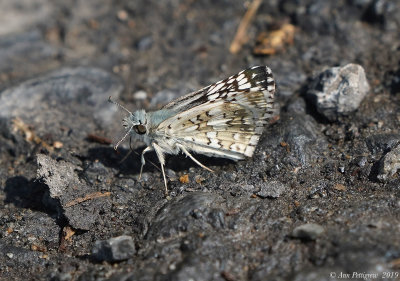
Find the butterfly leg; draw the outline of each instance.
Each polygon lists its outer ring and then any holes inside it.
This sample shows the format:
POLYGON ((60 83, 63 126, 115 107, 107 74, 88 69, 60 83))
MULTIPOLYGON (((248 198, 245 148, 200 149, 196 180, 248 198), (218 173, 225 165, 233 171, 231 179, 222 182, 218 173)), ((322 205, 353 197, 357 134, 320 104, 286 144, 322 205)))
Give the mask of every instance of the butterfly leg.
POLYGON ((141 157, 141 165, 139 177, 139 181, 141 179, 143 168, 145 164, 145 160, 144 155, 145 153, 153 150, 154 149, 150 146, 146 147, 142 152, 141 157))
POLYGON ((152 147, 153 146, 159 160, 161 165, 161 168, 163 176, 165 187, 165 194, 168 198, 168 193, 167 182, 165 173, 164 169, 165 161, 163 149, 158 145, 156 143, 152 143, 152 147))
POLYGON ((187 149, 183 146, 179 144, 176 144, 176 146, 180 148, 182 151, 183 152, 188 156, 197 164, 201 167, 211 172, 215 172, 213 170, 207 167, 201 163, 191 155, 187 149))

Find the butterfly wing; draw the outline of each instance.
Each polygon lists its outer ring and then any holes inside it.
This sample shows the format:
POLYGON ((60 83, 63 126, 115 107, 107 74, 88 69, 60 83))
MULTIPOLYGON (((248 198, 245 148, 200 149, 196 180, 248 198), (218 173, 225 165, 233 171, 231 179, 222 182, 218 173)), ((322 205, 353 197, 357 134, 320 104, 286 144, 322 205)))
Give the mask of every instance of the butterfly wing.
POLYGON ((158 124, 157 131, 165 137, 173 139, 188 149, 205 155, 222 157, 237 160, 252 156, 267 121, 273 114, 275 83, 270 68, 263 66, 258 66, 240 72, 226 79, 206 87, 199 91, 185 96, 165 106, 164 109, 172 110, 178 113, 158 124))

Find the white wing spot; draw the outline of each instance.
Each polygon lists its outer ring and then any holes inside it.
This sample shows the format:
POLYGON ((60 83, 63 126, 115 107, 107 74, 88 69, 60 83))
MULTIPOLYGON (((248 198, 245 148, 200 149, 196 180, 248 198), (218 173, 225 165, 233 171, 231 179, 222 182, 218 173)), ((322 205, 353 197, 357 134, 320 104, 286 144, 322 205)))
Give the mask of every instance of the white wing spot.
POLYGON ((198 125, 194 125, 194 126, 189 127, 185 129, 184 128, 184 132, 192 132, 197 130, 199 126, 198 125))
POLYGON ((218 139, 210 139, 210 144, 208 145, 215 148, 219 148, 222 146, 218 143, 218 139))
POLYGON ((231 92, 227 94, 228 98, 229 98, 233 97, 237 95, 237 92, 231 92))
POLYGON ((222 110, 218 107, 216 107, 212 108, 212 109, 208 111, 208 114, 212 116, 221 114, 222 110))
POLYGON ((213 100, 214 100, 218 98, 220 94, 218 93, 214 93, 216 94, 212 94, 208 96, 208 99, 212 101, 213 100))
POLYGON ((240 85, 238 88, 239 90, 243 90, 251 88, 251 84, 249 83, 245 83, 247 84, 240 85))
POLYGON ((194 141, 194 139, 192 137, 186 136, 184 138, 185 141, 194 141))
POLYGON ((208 138, 213 139, 215 139, 217 135, 218 134, 214 131, 210 131, 212 132, 207 132, 207 134, 206 134, 208 138))
POLYGON ((209 120, 207 123, 208 126, 214 126, 225 125, 227 125, 225 124, 233 119, 211 119, 213 120, 209 120))
POLYGON ((244 78, 245 78, 245 75, 242 73, 235 79, 239 82, 244 78))
POLYGON ((251 157, 252 157, 253 154, 255 150, 255 147, 253 146, 248 145, 245 150, 244 153, 246 156, 251 157))
POLYGON ((215 86, 212 90, 208 92, 208 96, 209 95, 216 93, 219 89, 223 87, 225 83, 223 83, 219 82, 219 83, 215 85, 215 86))
POLYGON ((246 78, 242 78, 244 79, 241 79, 238 83, 239 86, 249 82, 250 81, 246 78))
POLYGON ((257 135, 253 135, 250 139, 249 143, 252 145, 256 146, 258 142, 259 138, 259 136, 257 135))

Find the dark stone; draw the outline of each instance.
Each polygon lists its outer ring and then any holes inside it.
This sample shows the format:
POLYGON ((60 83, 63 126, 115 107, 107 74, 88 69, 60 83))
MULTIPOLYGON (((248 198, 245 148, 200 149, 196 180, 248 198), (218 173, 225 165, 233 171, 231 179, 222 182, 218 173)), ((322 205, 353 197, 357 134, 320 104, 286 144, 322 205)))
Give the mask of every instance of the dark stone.
POLYGON ((120 236, 118 237, 114 237, 104 241, 96 241, 93 249, 92 254, 94 258, 100 261, 116 262, 126 260, 134 256, 136 252, 135 245, 132 237, 128 236, 120 236))
POLYGON ((148 239, 157 239, 161 241, 166 238, 170 239, 178 235, 182 232, 189 232, 199 228, 200 227, 205 227, 204 222, 206 222, 208 216, 212 225, 213 225, 219 228, 225 224, 221 216, 220 211, 216 212, 214 208, 219 206, 221 197, 205 193, 198 192, 189 194, 182 198, 177 198, 170 201, 157 212, 147 234, 148 239))
POLYGON ((273 132, 269 134, 266 142, 267 148, 272 148, 276 152, 276 147, 282 147, 282 142, 288 143, 286 147, 282 148, 289 153, 284 153, 285 160, 293 166, 305 166, 309 165, 319 157, 321 153, 325 151, 328 144, 327 143, 325 138, 321 133, 316 122, 308 115, 304 115, 289 113, 281 115, 281 124, 279 128, 274 128, 273 132))
POLYGON ((380 134, 372 135, 366 138, 365 141, 368 148, 373 154, 382 153, 390 151, 396 144, 400 143, 400 134, 391 133, 387 133, 385 134, 380 134))

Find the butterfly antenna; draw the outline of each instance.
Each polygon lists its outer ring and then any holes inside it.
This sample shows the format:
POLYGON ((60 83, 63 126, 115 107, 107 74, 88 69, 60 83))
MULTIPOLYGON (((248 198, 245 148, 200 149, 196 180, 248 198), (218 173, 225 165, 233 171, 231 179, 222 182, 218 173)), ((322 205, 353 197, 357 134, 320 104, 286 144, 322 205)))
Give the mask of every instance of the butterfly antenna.
POLYGON ((133 126, 130 127, 130 128, 126 133, 121 140, 117 142, 117 143, 114 147, 115 150, 117 150, 118 146, 122 143, 129 134, 130 132, 133 128, 133 126))
POLYGON ((130 114, 132 114, 132 112, 131 112, 126 108, 119 103, 111 99, 111 96, 109 96, 108 102, 112 103, 116 105, 130 114))

